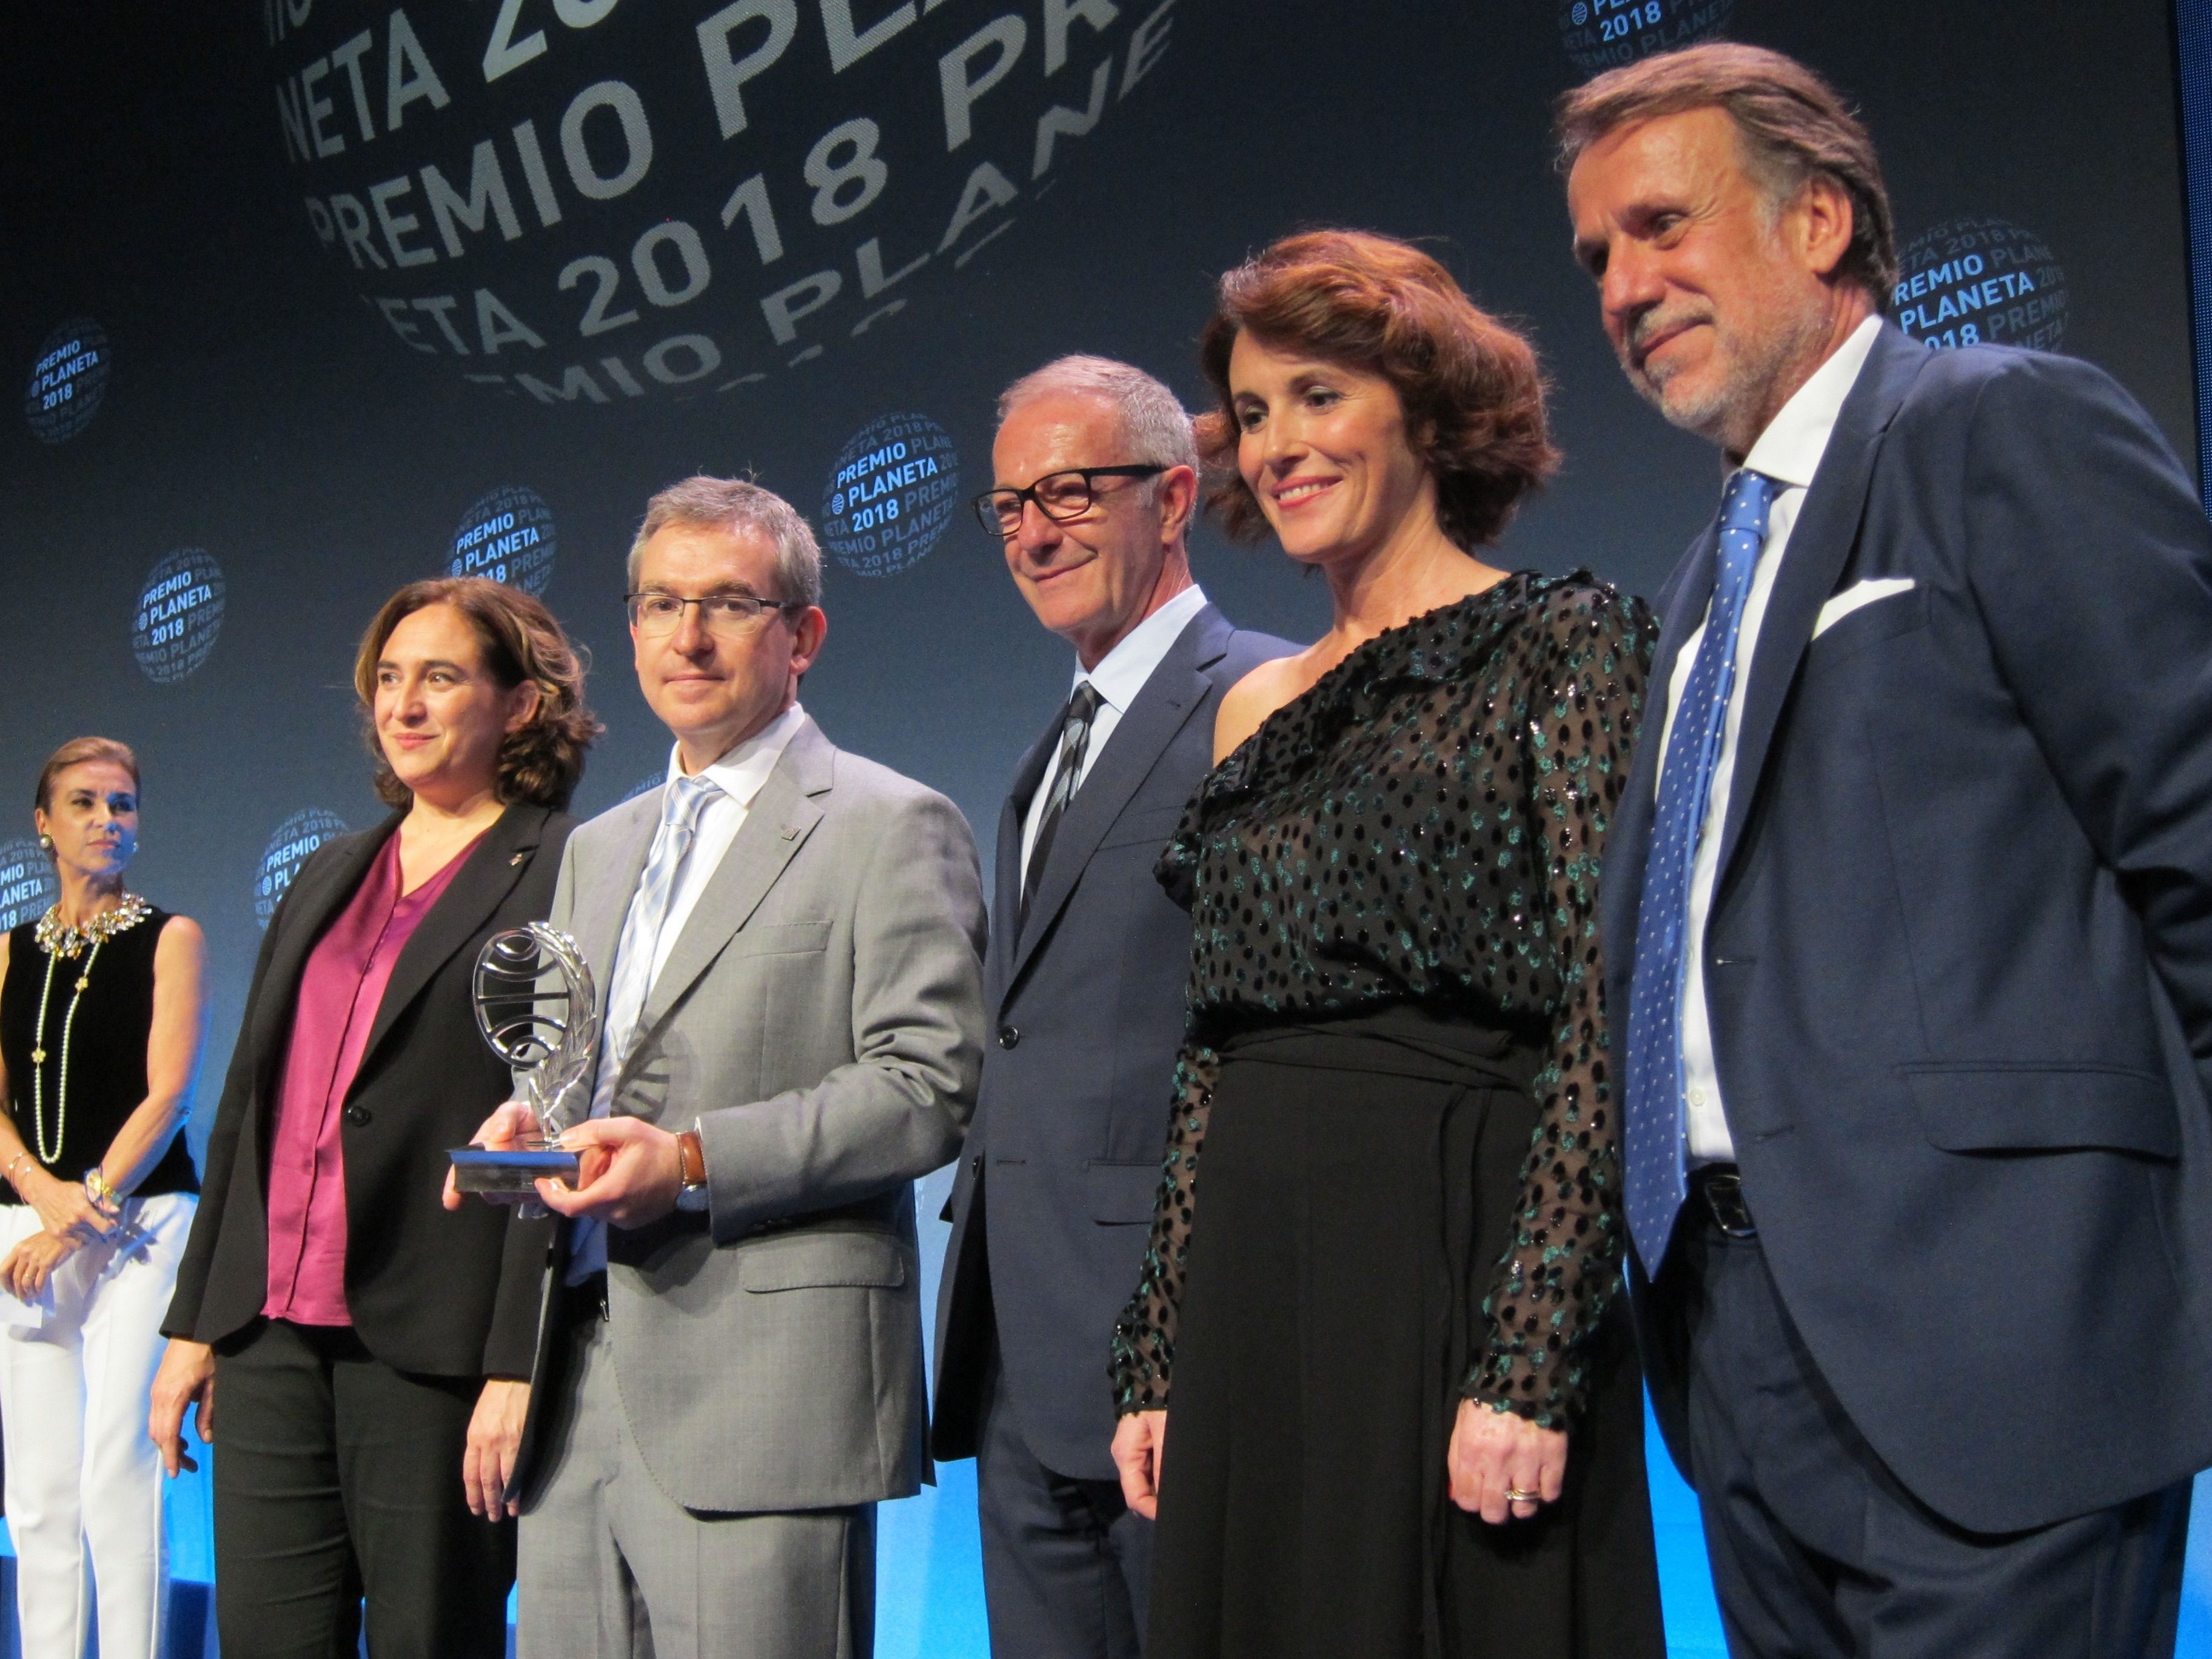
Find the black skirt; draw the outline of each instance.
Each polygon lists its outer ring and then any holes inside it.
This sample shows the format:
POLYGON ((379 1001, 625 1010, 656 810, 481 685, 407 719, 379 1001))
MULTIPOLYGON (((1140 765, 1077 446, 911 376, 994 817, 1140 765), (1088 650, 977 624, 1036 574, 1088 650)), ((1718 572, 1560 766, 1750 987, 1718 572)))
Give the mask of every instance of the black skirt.
POLYGON ((1179 1316, 1146 1645, 1151 1659, 1663 1659, 1664 1647, 1644 1459, 1641 1382, 1618 1302, 1599 1334, 1590 1405, 1572 1432, 1563 1499, 1532 1519, 1494 1528, 1449 1503, 1446 1448, 1493 1266, 1504 1255, 1537 1110, 1527 1088, 1537 1054, 1505 1034, 1400 1007, 1332 1022, 1270 1028, 1226 1042, 1200 1163, 1188 1269, 1179 1316))

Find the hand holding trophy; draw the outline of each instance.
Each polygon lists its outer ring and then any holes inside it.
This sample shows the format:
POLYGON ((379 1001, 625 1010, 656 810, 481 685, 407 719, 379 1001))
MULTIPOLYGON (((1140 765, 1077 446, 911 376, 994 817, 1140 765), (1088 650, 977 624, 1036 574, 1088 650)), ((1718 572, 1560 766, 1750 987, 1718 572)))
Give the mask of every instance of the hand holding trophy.
POLYGON ((490 938, 479 955, 472 981, 477 1023, 489 1045, 520 1080, 519 1097, 528 1109, 534 1127, 514 1143, 494 1146, 472 1146, 451 1151, 455 1192, 531 1197, 542 1177, 575 1181, 579 1156, 559 1147, 560 1137, 587 1109, 589 1097, 580 1088, 596 1055, 599 1026, 593 977, 575 940, 541 921, 490 938))

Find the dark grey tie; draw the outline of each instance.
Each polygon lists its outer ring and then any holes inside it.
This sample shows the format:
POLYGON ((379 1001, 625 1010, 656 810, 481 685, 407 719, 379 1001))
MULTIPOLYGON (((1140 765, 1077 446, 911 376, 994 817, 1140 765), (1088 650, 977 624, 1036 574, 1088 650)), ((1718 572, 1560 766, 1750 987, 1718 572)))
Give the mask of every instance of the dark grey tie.
POLYGON ((1058 764, 1024 878, 1020 921, 1025 923, 1030 901, 1047 862, 1058 825, 1079 782, 1093 720, 1103 698, 1087 679, 1078 685, 1069 701, 1062 724, 1058 764))

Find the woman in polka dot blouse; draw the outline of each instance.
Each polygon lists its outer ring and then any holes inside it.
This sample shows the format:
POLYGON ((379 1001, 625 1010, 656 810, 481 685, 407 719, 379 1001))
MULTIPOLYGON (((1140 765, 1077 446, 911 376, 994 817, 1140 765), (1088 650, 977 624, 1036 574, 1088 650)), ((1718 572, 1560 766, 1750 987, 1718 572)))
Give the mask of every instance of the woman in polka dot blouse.
POLYGON ((1220 405, 1200 426, 1231 532, 1273 532, 1288 556, 1328 581, 1334 619, 1312 648, 1256 670, 1223 702, 1212 771, 1160 861, 1160 877, 1194 913, 1188 1012, 1159 1200, 1140 1285, 1115 1334, 1116 1458, 1131 1504, 1158 1517, 1149 1654, 1656 1656, 1663 1652, 1644 1471, 1639 1382, 1616 1301, 1623 1234, 1595 902, 1601 845, 1641 712, 1653 629, 1645 609, 1589 577, 1508 574, 1481 561, 1520 500, 1553 469, 1537 361, 1524 340, 1475 307, 1430 256, 1381 236, 1323 231, 1286 239, 1224 277, 1201 350, 1220 405), (1164 1455, 1172 1382, 1175 1456, 1164 1455))

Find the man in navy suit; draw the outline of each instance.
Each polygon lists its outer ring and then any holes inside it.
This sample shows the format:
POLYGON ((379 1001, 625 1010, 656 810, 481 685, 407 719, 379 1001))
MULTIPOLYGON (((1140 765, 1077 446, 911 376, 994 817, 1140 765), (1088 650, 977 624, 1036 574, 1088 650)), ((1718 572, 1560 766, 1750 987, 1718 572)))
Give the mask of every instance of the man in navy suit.
POLYGON ((1871 141, 1828 86, 1778 53, 1717 45, 1644 60, 1569 94, 1559 112, 1575 243, 1627 377, 1671 422, 1717 443, 1729 468, 1721 512, 1662 589, 1654 700, 1608 844, 1604 900, 1635 1304, 1660 1420, 1699 1498, 1730 1650, 1738 1656, 2131 1655, 2172 1652, 2191 1473, 2212 1461, 2212 1142, 2203 1089, 2212 1030, 2212 531, 2159 429, 2108 376, 2081 362, 1989 346, 1930 352, 1882 319, 1895 275, 1890 217, 1871 141))
POLYGON ((1126 1507, 1109 1450, 1115 1419, 1105 1363, 1113 1322, 1136 1284, 1158 1186, 1189 958, 1190 922, 1153 880, 1153 863, 1210 763, 1215 711, 1223 693, 1257 665, 1291 651, 1285 641, 1233 629, 1192 581, 1184 543, 1197 499, 1196 451, 1188 418, 1168 388, 1139 369, 1096 357, 1065 357, 1024 378, 1001 397, 993 488, 975 503, 988 532, 1001 538, 1014 583, 1043 625, 1074 647, 1073 692, 1020 763, 1000 821, 986 981, 994 1039, 946 1214, 953 1224, 939 1293, 933 1453, 940 1460, 976 1455, 986 1595, 994 1651, 1025 1659, 1131 1659, 1141 1650, 1152 1527, 1126 1507))

